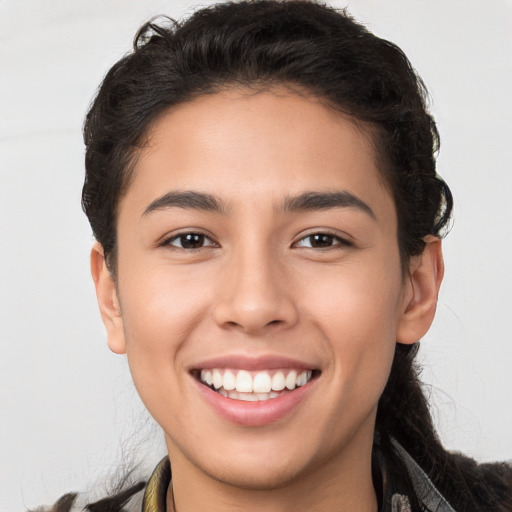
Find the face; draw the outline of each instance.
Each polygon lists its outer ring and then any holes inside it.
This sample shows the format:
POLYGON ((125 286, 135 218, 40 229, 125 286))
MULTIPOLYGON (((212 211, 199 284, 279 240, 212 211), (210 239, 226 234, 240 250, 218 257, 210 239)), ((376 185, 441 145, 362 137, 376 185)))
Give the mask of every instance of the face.
POLYGON ((221 481, 260 489, 274 487, 320 470, 370 458, 376 405, 388 377, 397 337, 411 304, 412 284, 402 275, 397 242, 397 220, 393 200, 377 168, 377 159, 367 135, 348 118, 331 110, 312 98, 277 90, 256 93, 242 90, 232 90, 199 98, 175 108, 158 118, 138 159, 132 181, 118 208, 118 289, 112 287, 112 308, 119 311, 107 327, 110 346, 116 352, 126 351, 134 382, 147 408, 164 430, 174 469, 184 467, 221 481))

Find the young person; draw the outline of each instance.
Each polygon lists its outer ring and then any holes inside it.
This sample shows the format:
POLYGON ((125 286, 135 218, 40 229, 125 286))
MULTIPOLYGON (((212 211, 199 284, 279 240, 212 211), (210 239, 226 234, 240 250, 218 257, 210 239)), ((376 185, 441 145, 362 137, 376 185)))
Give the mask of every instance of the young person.
MULTIPOLYGON (((91 268, 111 350, 127 355, 135 386, 149 411, 164 430, 168 454, 148 481, 88 506, 89 511, 136 510, 166 512, 250 510, 453 511, 512 510, 512 470, 504 464, 478 465, 468 458, 445 451, 437 438, 414 363, 418 342, 432 324, 443 268, 440 238, 453 209, 450 189, 436 173, 437 129, 425 106, 425 87, 400 49, 368 32, 346 13, 308 1, 223 3, 199 11, 183 23, 149 22, 137 34, 134 51, 110 69, 88 114, 84 131, 87 150, 83 205, 97 241, 91 253, 91 268)), ((76 496, 66 495, 55 510, 71 510, 76 496)))

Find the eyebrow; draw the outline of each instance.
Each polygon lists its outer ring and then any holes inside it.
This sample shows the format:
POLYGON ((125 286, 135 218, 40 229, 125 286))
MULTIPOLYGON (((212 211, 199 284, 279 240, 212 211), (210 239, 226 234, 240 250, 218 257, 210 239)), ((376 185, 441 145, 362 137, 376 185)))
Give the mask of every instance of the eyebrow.
MULTIPOLYGON (((338 191, 334 192, 306 192, 297 196, 291 197, 287 197, 284 201, 281 210, 285 212, 294 212, 320 210, 324 210, 334 208, 355 208, 365 213, 375 220, 376 218, 375 214, 369 205, 353 194, 347 191, 338 191)), ((210 194, 192 191, 171 191, 158 198, 151 202, 142 215, 145 216, 152 212, 174 207, 219 213, 226 213, 228 209, 227 205, 221 200, 215 196, 210 194)))
POLYGON ((155 211, 174 207, 204 211, 223 213, 227 211, 226 205, 218 198, 213 195, 209 194, 191 191, 172 191, 151 202, 144 212, 143 216, 155 211))
POLYGON ((282 207, 283 211, 289 211, 293 212, 319 210, 324 210, 334 208, 353 208, 361 211, 368 215, 376 221, 376 215, 369 205, 353 194, 347 191, 336 191, 334 192, 307 192, 294 197, 289 197, 285 199, 282 207))

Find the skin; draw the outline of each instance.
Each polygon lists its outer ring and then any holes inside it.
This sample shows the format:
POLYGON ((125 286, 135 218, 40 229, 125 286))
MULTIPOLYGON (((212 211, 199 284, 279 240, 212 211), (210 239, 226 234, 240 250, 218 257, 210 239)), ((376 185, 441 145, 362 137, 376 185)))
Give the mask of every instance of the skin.
POLYGON ((423 254, 411 260, 405 276, 401 267, 397 242, 397 219, 393 199, 379 171, 371 140, 361 126, 310 97, 278 89, 259 92, 233 89, 187 102, 165 113, 154 123, 144 150, 140 154, 130 186, 119 204, 117 286, 106 267, 101 246, 96 244, 91 255, 92 272, 111 350, 127 355, 134 382, 145 405, 163 429, 173 469, 173 489, 169 491, 168 508, 182 512, 198 510, 294 511, 321 510, 376 511, 378 506, 371 478, 371 450, 377 404, 390 372, 395 343, 414 343, 426 333, 432 321, 443 270, 440 241, 430 236, 423 254), (217 414, 198 391, 198 384, 189 371, 202 360, 228 355, 293 357, 310 365, 319 374, 300 403, 280 420, 259 426, 236 425, 217 414), (368 206, 371 212, 357 205, 288 209, 285 201, 308 192, 347 192, 368 206), (210 194, 222 204, 219 211, 154 203, 165 194, 186 191, 210 194), (189 232, 206 235, 204 247, 184 250, 177 235, 189 232), (317 248, 311 234, 328 233, 317 248))

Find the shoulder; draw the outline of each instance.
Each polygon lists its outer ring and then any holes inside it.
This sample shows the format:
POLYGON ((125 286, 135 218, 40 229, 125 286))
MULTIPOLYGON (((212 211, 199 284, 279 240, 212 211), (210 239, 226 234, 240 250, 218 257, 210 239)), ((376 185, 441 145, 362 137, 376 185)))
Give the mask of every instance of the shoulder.
POLYGON ((97 501, 91 501, 86 495, 77 493, 69 493, 63 496, 53 505, 49 507, 42 507, 28 512, 139 512, 147 510, 156 511, 163 511, 167 508, 165 503, 168 489, 171 479, 171 471, 169 459, 166 455, 157 465, 147 482, 143 481, 122 486, 108 496, 97 501))
POLYGON ((54 504, 50 506, 42 506, 28 512, 140 512, 142 508, 142 504, 146 485, 145 482, 139 482, 111 496, 95 501, 90 501, 87 495, 79 493, 69 493, 64 495, 54 504))
POLYGON ((448 453, 450 464, 450 471, 438 467, 438 471, 444 470, 444 476, 441 480, 430 477, 416 462, 400 444, 394 440, 393 444, 396 451, 405 466, 416 496, 421 505, 428 511, 445 512, 466 511, 469 503, 478 510, 485 510, 491 512, 503 512, 512 510, 512 462, 479 463, 471 458, 459 453, 448 453), (433 479, 437 482, 437 486, 433 483, 433 479))
POLYGON ((407 452, 398 442, 393 441, 394 448, 405 466, 409 478, 413 487, 416 496, 423 509, 423 510, 441 512, 456 512, 441 493, 435 486, 427 475, 407 452))

